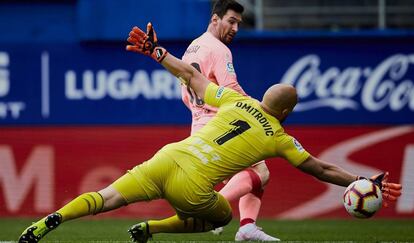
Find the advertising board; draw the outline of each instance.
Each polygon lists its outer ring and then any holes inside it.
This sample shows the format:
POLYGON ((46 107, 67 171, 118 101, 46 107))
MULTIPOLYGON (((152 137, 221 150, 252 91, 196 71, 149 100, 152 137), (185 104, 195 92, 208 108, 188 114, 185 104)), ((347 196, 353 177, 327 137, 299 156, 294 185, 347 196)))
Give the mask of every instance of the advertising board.
MULTIPOLYGON (((0 125, 31 124, 51 125, 68 124, 188 124, 190 120, 189 112, 181 101, 180 82, 150 58, 125 51, 123 42, 116 44, 35 44, 28 50, 17 44, 3 45, 0 49, 0 125)), ((253 43, 244 41, 238 42, 231 46, 234 54, 234 67, 241 85, 250 96, 260 99, 267 87, 279 82, 292 84, 298 89, 299 103, 288 122, 292 124, 413 124, 414 117, 414 49, 412 44, 397 39, 365 40, 348 40, 344 39, 312 40, 293 40, 288 43, 275 40, 265 40, 253 43)), ((180 57, 189 43, 183 41, 164 44, 170 52, 180 57)))
MULTIPOLYGON (((170 126, 108 127, 47 127, 34 129, 29 127, 23 128, 0 128, 0 213, 1 217, 39 216, 56 210, 81 193, 102 189, 134 166, 149 159, 158 150, 167 143, 174 142, 186 137, 190 131, 187 126, 170 126)), ((406 218, 414 216, 414 184, 411 177, 414 172, 414 126, 368 126, 364 127, 288 126, 287 131, 298 139, 307 151, 323 160, 334 163, 348 170, 367 177, 383 171, 389 171, 391 181, 403 184, 403 194, 399 200, 377 214, 376 218, 406 218)), ((308 175, 304 174, 282 159, 270 159, 267 164, 270 170, 271 178, 264 194, 261 212, 261 218, 316 218, 349 217, 342 205, 342 199, 345 188, 323 183, 308 175)), ((173 212, 170 206, 162 200, 151 202, 139 203, 102 215, 118 217, 157 217, 170 216, 173 212)), ((237 217, 236 203, 234 213, 237 217)))

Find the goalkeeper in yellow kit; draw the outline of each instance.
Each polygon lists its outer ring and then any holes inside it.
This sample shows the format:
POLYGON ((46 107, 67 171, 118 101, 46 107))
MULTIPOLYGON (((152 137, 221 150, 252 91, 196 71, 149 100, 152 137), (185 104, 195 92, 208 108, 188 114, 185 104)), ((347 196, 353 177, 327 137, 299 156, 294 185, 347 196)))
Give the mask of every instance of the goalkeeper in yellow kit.
MULTIPOLYGON (((284 158, 295 167, 323 181, 344 186, 360 178, 332 164, 320 160, 312 156, 292 137, 285 133, 281 125, 297 103, 296 91, 292 86, 279 84, 271 87, 265 93, 261 102, 242 95, 230 89, 221 87, 211 83, 194 68, 171 55, 163 48, 158 46, 156 36, 151 24, 147 25, 147 34, 135 26, 132 30, 128 39, 132 45, 127 46, 127 50, 151 56, 185 84, 190 86, 206 103, 219 108, 217 115, 205 126, 193 135, 182 141, 164 146, 149 160, 133 168, 109 186, 97 192, 84 193, 60 209, 28 227, 19 238, 19 242, 38 242, 42 237, 65 221, 88 215, 93 215, 118 208, 134 202, 165 198, 176 211, 176 215, 162 220, 152 220, 134 225, 129 230, 132 240, 138 242, 145 242, 155 233, 181 233, 204 232, 228 224, 232 217, 231 207, 226 199, 214 190, 214 186, 230 176, 266 158, 278 156, 284 158)), ((384 199, 395 200, 401 193, 401 185, 387 182, 388 172, 371 178, 382 188, 384 199)))

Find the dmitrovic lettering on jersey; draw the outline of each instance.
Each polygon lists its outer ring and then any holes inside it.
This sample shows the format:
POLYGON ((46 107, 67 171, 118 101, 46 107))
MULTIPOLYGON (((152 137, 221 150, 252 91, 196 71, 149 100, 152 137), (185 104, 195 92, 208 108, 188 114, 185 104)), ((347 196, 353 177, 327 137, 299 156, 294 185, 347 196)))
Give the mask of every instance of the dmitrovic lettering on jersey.
POLYGON ((180 142, 165 146, 162 150, 172 156, 183 170, 190 174, 198 173, 207 180, 215 184, 245 168, 249 167, 256 162, 271 157, 281 157, 285 159, 294 166, 298 166, 309 157, 309 153, 302 147, 298 141, 291 136, 285 133, 278 120, 263 110, 257 100, 242 95, 228 88, 220 87, 210 82, 206 90, 205 99, 206 103, 219 108, 217 115, 205 126, 190 137, 180 142))

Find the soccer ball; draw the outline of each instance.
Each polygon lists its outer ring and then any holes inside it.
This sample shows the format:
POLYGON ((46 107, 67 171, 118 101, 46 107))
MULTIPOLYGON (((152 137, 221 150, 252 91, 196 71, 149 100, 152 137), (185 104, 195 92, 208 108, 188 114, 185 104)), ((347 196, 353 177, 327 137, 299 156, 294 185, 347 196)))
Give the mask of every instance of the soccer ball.
POLYGON ((371 181, 366 179, 363 179, 352 182, 346 189, 343 196, 343 203, 345 207, 349 214, 357 218, 368 218, 373 216, 382 206, 382 194, 380 188, 371 181))

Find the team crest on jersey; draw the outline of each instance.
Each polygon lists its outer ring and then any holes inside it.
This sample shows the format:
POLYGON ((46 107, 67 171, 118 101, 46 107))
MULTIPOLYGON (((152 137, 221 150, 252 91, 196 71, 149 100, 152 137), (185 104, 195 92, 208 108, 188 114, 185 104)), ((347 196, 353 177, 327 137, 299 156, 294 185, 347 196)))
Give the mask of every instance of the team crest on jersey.
POLYGON ((222 95, 224 90, 224 87, 219 87, 217 91, 215 96, 217 99, 221 98, 222 95))
POLYGON ((293 142, 298 151, 303 152, 301 151, 305 151, 304 150, 301 144, 294 138, 293 137, 293 142))

